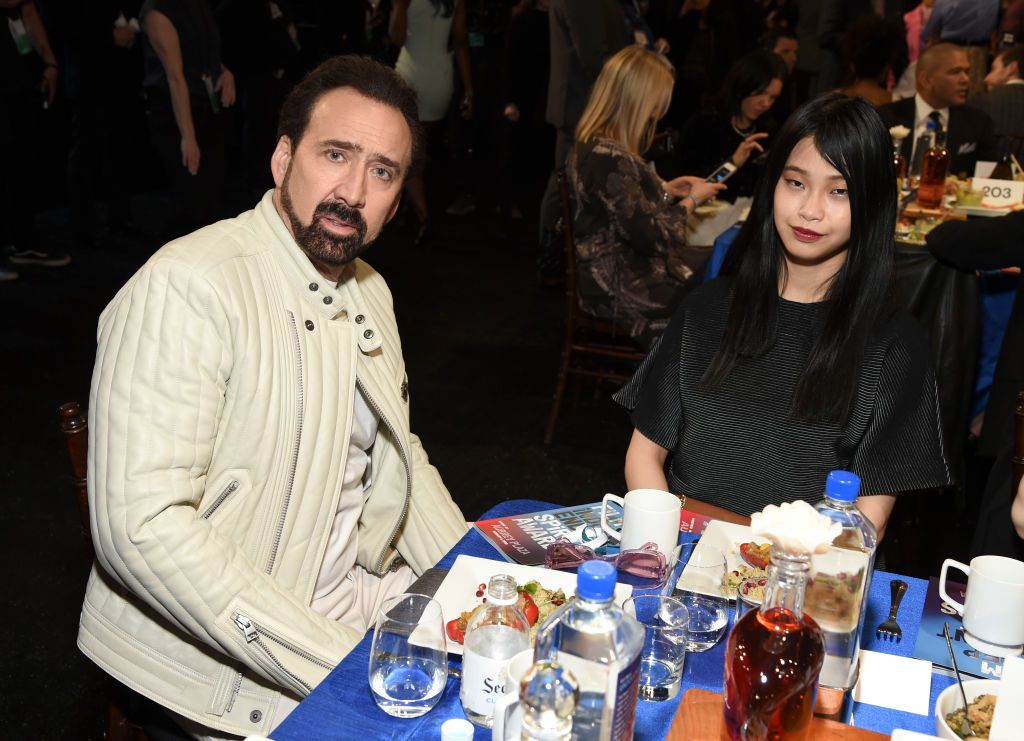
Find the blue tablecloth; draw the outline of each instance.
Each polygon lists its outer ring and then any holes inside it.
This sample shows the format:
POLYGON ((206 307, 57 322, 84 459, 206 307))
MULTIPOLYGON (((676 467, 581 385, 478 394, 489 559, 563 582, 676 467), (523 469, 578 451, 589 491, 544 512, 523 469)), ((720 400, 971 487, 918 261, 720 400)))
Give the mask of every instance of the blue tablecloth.
MULTIPOLYGON (((276 741, 331 741, 357 738, 363 741, 390 739, 439 739, 441 723, 450 718, 464 718, 458 695, 458 679, 449 679, 444 695, 433 711, 415 719, 395 719, 378 709, 370 695, 367 677, 372 633, 368 635, 270 736, 276 741)), ((681 692, 675 700, 656 703, 641 701, 638 705, 635 735, 637 741, 663 740, 684 692, 692 688, 722 691, 725 643, 723 639, 708 652, 688 655, 681 692)), ((910 657, 917 637, 917 623, 923 607, 928 582, 904 576, 909 586, 900 610, 900 623, 904 631, 902 643, 879 642, 873 633, 865 632, 862 641, 863 648, 910 657)), ((931 715, 920 716, 854 703, 853 725, 889 734, 894 727, 932 733, 935 725, 931 715)), ((872 582, 866 619, 868 626, 875 626, 885 619, 889 604, 890 584, 895 575, 877 571, 872 582)), ((473 528, 437 566, 449 569, 460 554, 499 559, 498 552, 473 528)), ((511 500, 497 506, 481 517, 486 518, 550 509, 553 505, 533 500, 511 500)), ((952 678, 932 673, 931 704, 932 709, 938 693, 952 682, 952 678)), ((490 739, 490 732, 477 731, 475 739, 490 739)))

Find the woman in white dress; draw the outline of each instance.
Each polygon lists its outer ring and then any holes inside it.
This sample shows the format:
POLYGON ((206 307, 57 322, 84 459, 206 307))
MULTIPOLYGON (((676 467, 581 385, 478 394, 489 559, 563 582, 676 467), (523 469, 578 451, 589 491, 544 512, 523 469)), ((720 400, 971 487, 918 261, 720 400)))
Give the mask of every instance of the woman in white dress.
MULTIPOLYGON (((470 68, 465 0, 395 0, 389 22, 389 34, 393 43, 402 47, 396 65, 398 74, 417 91, 420 121, 425 125, 429 139, 438 122, 447 116, 453 90, 453 61, 449 46, 450 39, 465 92, 460 105, 460 113, 465 119, 472 116, 473 89, 470 68)), ((407 180, 406 189, 419 222, 416 238, 418 244, 425 235, 429 219, 423 174, 418 172, 407 180)))

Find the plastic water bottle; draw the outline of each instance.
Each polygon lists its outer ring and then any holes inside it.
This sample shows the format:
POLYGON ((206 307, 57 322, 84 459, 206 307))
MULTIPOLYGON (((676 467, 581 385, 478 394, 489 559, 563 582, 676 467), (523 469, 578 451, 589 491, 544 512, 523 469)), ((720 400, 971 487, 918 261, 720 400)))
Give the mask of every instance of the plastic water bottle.
POLYGON ((804 607, 825 633, 826 658, 819 679, 821 687, 843 690, 851 688, 856 680, 860 636, 863 625, 877 542, 876 528, 855 506, 861 483, 859 477, 849 471, 837 470, 829 473, 826 480, 824 501, 815 506, 817 510, 842 526, 843 530, 825 554, 817 554, 812 557, 810 577, 806 591, 804 607))
POLYGON ((515 579, 511 575, 499 574, 490 578, 485 605, 469 619, 465 635, 460 699, 467 718, 476 725, 487 728, 493 725, 494 702, 503 695, 509 661, 514 655, 528 648, 530 625, 523 611, 519 606, 515 579))
POLYGON ((555 661, 570 670, 579 682, 580 697, 572 717, 572 740, 577 741, 621 741, 632 738, 639 687, 640 659, 646 630, 635 619, 613 603, 616 571, 611 564, 596 560, 586 562, 579 566, 576 596, 550 614, 538 631, 534 656, 534 661, 555 661))

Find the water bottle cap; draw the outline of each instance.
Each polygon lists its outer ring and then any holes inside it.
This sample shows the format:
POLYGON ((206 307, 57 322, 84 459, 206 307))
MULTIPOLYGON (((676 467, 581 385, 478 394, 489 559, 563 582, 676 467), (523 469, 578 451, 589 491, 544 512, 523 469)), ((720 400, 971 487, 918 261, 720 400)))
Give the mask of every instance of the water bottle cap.
POLYGON ((829 473, 826 480, 825 493, 829 498, 845 502, 851 502, 855 501, 860 492, 861 480, 857 475, 851 472, 843 470, 836 470, 829 473))
POLYGON ((441 737, 442 741, 471 741, 474 737, 474 727, 470 721, 458 718, 454 718, 444 722, 441 727, 441 737))
POLYGON ((605 561, 591 560, 583 563, 578 569, 577 594, 584 599, 597 600, 607 600, 611 598, 614 592, 616 572, 615 567, 605 561))

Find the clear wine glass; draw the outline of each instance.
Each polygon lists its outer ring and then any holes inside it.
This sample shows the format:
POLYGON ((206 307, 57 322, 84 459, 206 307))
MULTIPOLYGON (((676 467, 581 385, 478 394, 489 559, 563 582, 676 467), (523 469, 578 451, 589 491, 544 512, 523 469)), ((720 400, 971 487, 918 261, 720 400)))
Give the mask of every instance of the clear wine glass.
POLYGON ((448 672, 446 643, 441 605, 432 598, 417 594, 404 594, 390 598, 384 602, 378 615, 372 645, 369 666, 369 682, 372 695, 378 706, 386 713, 394 717, 411 718, 423 715, 437 704, 446 686, 448 672))

